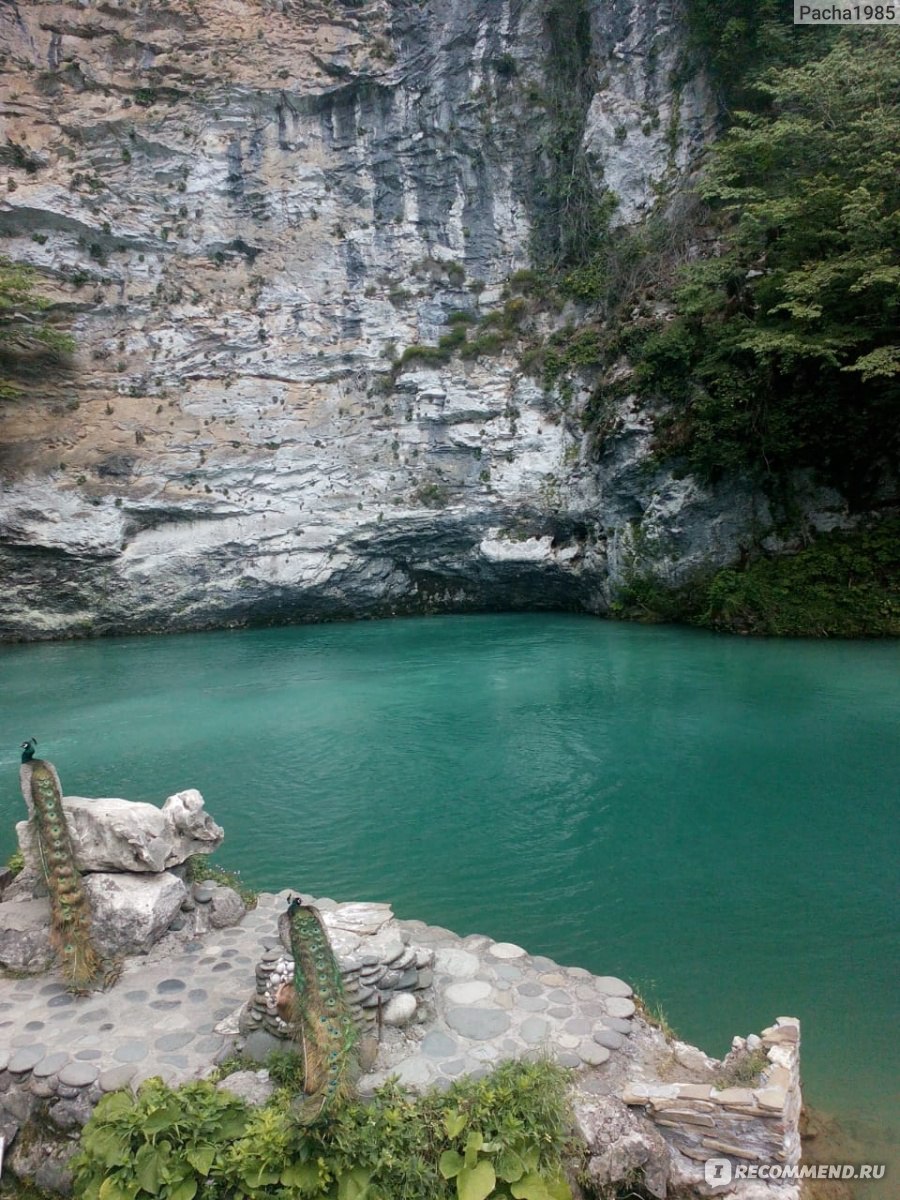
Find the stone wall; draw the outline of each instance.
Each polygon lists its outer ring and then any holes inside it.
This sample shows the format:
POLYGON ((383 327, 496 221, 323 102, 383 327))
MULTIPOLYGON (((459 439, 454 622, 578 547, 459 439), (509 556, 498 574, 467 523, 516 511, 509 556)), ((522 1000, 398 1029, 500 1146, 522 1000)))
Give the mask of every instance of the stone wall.
MULTIPOLYGON (((433 980, 434 950, 413 944, 407 931, 398 926, 389 904, 351 903, 329 907, 328 900, 316 902, 342 974, 345 992, 362 1033, 377 1033, 382 1025, 402 1027, 416 1019, 420 1007, 433 980)), ((278 940, 273 938, 256 967, 256 990, 240 1017, 240 1032, 245 1036, 244 1053, 263 1059, 272 1045, 270 1039, 291 1039, 293 1029, 279 1012, 278 995, 282 985, 293 983, 294 967, 287 927, 282 919, 278 940)))
POLYGON ((760 1037, 736 1038, 731 1053, 721 1067, 726 1075, 729 1066, 760 1050, 764 1052, 767 1065, 762 1070, 759 1082, 751 1086, 716 1087, 715 1083, 673 1082, 631 1083, 622 1095, 626 1104, 642 1110, 679 1154, 699 1163, 723 1156, 746 1162, 796 1164, 800 1156, 799 1124, 801 1105, 799 1062, 800 1036, 799 1020, 780 1016, 773 1027, 765 1029, 760 1037))

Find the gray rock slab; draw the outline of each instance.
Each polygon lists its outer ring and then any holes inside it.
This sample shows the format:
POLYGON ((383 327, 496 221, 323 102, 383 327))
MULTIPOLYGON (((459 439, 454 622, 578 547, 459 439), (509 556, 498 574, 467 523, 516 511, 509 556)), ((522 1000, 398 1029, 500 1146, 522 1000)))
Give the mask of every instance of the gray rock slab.
POLYGON ((134 1076, 137 1069, 136 1065, 124 1064, 119 1066, 108 1068, 100 1073, 98 1081, 100 1089, 104 1092, 116 1091, 126 1087, 134 1076))
POLYGON ((448 1010, 446 1017, 447 1023, 464 1037, 475 1040, 486 1040, 500 1036, 510 1028, 511 1023, 509 1015, 503 1010, 472 1007, 453 1007, 448 1010))
POLYGON ((149 1050, 146 1042, 135 1039, 123 1043, 115 1049, 113 1056, 119 1063, 140 1063, 147 1057, 149 1050))
POLYGON ((43 1078, 57 1074, 60 1070, 69 1060, 69 1054, 64 1051, 56 1051, 44 1057, 34 1066, 33 1071, 34 1077, 43 1078))
POLYGON ((609 1016, 617 1018, 624 1019, 631 1017, 635 1011, 635 1005, 633 1000, 627 998, 615 996, 610 996, 605 1003, 606 1010, 609 1016))
POLYGON ((453 948, 442 947, 436 951, 434 968, 437 972, 449 975, 459 979, 469 979, 474 977, 478 972, 480 965, 479 959, 473 954, 466 951, 453 948))
POLYGON ((594 1032, 593 1039, 600 1045, 612 1050, 619 1049, 626 1041, 624 1035, 614 1030, 606 1028, 600 1028, 594 1032))
POLYGON ((445 998, 448 1004, 463 1005, 472 1005, 488 998, 492 989, 489 983, 479 980, 471 980, 447 986, 445 993, 445 998))
POLYGON ((45 1056, 48 1048, 42 1043, 34 1043, 19 1048, 9 1061, 7 1068, 12 1074, 20 1074, 32 1070, 45 1056))
POLYGON ((458 1043, 440 1030, 431 1030, 426 1035, 421 1044, 422 1053, 433 1058, 444 1058, 458 1053, 458 1043))
POLYGON ((610 1050, 606 1047, 598 1044, 594 1039, 582 1041, 577 1048, 577 1052, 582 1061, 589 1065, 598 1066, 608 1061, 610 1054, 610 1050))
POLYGON ((633 995, 633 989, 626 983, 617 977, 607 976, 603 976, 594 978, 594 985, 597 990, 609 996, 631 998, 633 995))
POLYGON ((59 1073, 60 1083, 66 1086, 78 1088, 88 1086, 96 1081, 99 1073, 97 1067, 89 1062, 76 1062, 69 1062, 59 1073))
POLYGON ((154 1042, 154 1048, 161 1051, 170 1052, 178 1050, 184 1047, 194 1040, 195 1035, 192 1031, 187 1030, 168 1033, 157 1038, 154 1042))
POLYGON ((532 1045, 542 1042, 550 1032, 550 1022, 542 1017, 532 1016, 523 1021, 519 1031, 524 1041, 532 1045))

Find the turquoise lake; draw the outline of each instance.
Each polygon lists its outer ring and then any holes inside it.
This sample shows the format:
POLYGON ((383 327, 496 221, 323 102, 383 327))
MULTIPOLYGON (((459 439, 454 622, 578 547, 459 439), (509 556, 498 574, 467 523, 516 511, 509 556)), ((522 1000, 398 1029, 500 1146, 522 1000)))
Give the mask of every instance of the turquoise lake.
POLYGON ((263 889, 291 886, 315 895, 392 901, 396 914, 515 942, 558 961, 625 978, 661 1005, 679 1035, 719 1056, 735 1034, 756 1031, 784 1014, 803 1021, 803 1076, 807 1101, 843 1118, 864 1160, 884 1162, 900 1140, 897 1119, 897 802, 900 779, 900 644, 890 643, 751 641, 665 627, 641 627, 571 616, 513 615, 436 618, 0 648, 0 857, 14 849, 13 823, 25 814, 17 781, 18 744, 31 734, 59 769, 66 793, 161 801, 174 790, 196 786, 227 835, 217 859, 263 889))

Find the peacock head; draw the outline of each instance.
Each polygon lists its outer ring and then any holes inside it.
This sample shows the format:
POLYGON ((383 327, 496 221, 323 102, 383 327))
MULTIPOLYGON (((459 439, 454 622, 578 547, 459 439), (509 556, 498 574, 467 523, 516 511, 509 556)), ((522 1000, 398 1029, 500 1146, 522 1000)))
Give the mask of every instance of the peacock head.
POLYGON ((21 760, 24 763, 30 762, 34 758, 36 750, 37 739, 33 737, 21 744, 22 753, 21 760))
POLYGON ((302 898, 298 895, 292 895, 289 900, 287 911, 287 916, 292 917, 303 905, 302 898))

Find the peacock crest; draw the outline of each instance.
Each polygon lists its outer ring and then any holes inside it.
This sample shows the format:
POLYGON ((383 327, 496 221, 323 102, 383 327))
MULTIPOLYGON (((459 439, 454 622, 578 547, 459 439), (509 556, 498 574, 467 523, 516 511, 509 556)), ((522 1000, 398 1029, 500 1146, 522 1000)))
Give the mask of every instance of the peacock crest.
POLYGON ((293 1019, 304 1057, 306 1099, 297 1114, 302 1122, 311 1123, 324 1115, 350 1092, 350 1078, 355 1060, 357 1031, 345 993, 341 974, 318 911, 295 896, 290 902, 287 910, 291 949, 294 960, 293 1019))
POLYGON ((89 901, 76 865, 56 771, 50 763, 35 757, 36 739, 32 738, 22 744, 23 790, 27 785, 33 811, 31 819, 35 848, 50 898, 51 942, 58 956, 62 972, 70 988, 79 991, 88 989, 100 982, 104 967, 91 939, 91 914, 89 901))

